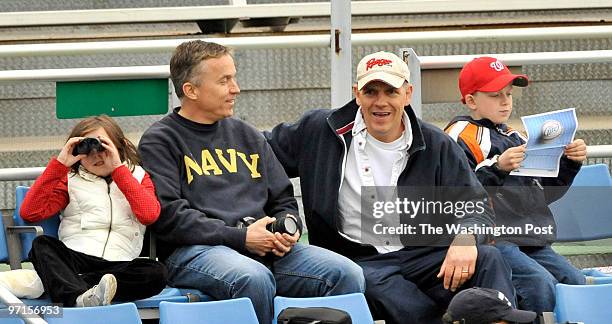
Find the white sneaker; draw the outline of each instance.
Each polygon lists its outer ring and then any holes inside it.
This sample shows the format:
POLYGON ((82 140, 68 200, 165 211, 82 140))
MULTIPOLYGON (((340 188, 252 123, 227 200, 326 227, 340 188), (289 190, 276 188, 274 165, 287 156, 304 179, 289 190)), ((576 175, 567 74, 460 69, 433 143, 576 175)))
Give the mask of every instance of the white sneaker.
POLYGON ((89 307, 96 306, 109 305, 115 295, 117 286, 117 282, 115 276, 112 274, 105 274, 100 280, 99 284, 94 286, 76 298, 76 307, 89 307))

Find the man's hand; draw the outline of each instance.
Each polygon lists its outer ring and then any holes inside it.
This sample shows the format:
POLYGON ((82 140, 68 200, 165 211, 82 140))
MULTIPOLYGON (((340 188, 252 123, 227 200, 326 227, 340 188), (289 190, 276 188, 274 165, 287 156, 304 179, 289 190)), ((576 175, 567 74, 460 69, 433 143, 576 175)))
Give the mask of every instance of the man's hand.
POLYGON ((472 277, 475 272, 476 261, 478 253, 475 243, 475 239, 473 235, 460 235, 462 234, 456 236, 448 251, 437 277, 443 279, 444 288, 449 289, 454 292, 455 290, 472 277))
POLYGON ((291 250, 292 247, 296 244, 299 239, 300 235, 299 230, 292 236, 286 233, 280 234, 282 233, 275 232, 274 235, 276 239, 274 242, 275 248, 271 250, 277 257, 282 257, 291 250))
POLYGON ((263 257, 267 253, 271 251, 275 248, 275 242, 277 239, 274 234, 270 232, 266 229, 266 225, 275 221, 275 218, 273 218, 266 216, 254 222, 254 223, 247 227, 247 231, 245 245, 246 249, 251 253, 256 254, 263 257))
POLYGON ((510 148, 503 152, 498 158, 497 166, 500 169, 507 172, 511 172, 511 171, 519 168, 521 163, 525 158, 526 145, 525 144, 510 148))
POLYGON ((582 162, 586 160, 587 156, 587 147, 585 143, 582 139, 576 139, 571 143, 566 146, 564 152, 567 158, 573 161, 578 162, 582 162))

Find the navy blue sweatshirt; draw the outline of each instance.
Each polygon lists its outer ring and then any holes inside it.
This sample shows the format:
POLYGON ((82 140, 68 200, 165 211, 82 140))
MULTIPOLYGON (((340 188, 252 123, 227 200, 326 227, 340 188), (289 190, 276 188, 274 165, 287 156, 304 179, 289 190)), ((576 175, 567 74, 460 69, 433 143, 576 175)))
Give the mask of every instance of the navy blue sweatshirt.
POLYGON ((179 115, 176 107, 174 112, 155 123, 143 134, 139 144, 139 150, 143 160, 143 166, 152 177, 161 206, 161 213, 153 228, 159 241, 158 248, 161 259, 165 259, 178 245, 225 245, 245 254, 246 229, 239 229, 234 226, 244 217, 261 218, 265 216, 276 217, 288 213, 298 215, 297 203, 293 195, 293 188, 285 172, 261 133, 254 128, 237 119, 227 118, 210 125, 193 122, 179 115))

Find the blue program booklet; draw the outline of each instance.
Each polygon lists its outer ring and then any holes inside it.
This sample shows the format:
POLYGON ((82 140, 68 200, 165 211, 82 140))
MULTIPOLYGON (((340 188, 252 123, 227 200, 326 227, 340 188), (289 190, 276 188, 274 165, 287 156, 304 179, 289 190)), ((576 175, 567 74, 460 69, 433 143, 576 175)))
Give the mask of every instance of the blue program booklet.
POLYGON ((524 127, 527 132, 528 138, 526 149, 526 156, 518 169, 512 171, 510 175, 523 176, 550 177, 557 177, 559 172, 560 159, 563 154, 565 146, 573 141, 578 126, 575 108, 570 108, 561 110, 521 117, 524 127))

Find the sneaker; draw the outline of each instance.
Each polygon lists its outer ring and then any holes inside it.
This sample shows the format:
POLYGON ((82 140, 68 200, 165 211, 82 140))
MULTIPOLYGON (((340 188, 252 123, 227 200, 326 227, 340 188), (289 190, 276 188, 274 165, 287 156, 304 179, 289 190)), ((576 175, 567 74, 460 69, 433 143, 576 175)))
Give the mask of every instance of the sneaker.
POLYGON ((89 307, 96 306, 109 305, 115 295, 117 286, 117 282, 115 276, 112 274, 105 274, 100 280, 99 284, 94 286, 76 298, 76 307, 89 307))

